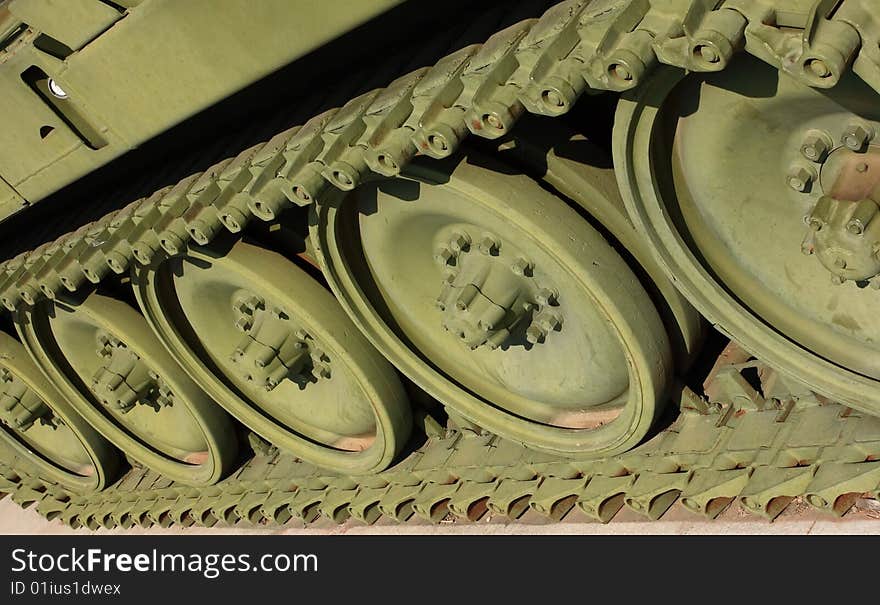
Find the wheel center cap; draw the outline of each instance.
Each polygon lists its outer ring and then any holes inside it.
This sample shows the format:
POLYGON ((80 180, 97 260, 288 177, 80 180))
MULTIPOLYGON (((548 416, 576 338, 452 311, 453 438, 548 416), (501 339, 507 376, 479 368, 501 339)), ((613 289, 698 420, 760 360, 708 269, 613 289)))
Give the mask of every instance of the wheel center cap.
POLYGON ((445 279, 435 305, 442 313, 441 324, 444 330, 451 332, 472 350, 484 345, 493 350, 503 346, 517 331, 524 331, 527 342, 533 345, 544 342, 549 332, 561 329, 562 321, 556 293, 551 289, 541 287, 534 278, 534 264, 493 234, 482 234, 477 245, 473 245, 475 238, 466 231, 456 231, 435 255, 435 261, 445 270, 445 279))
POLYGON ((157 373, 150 369, 146 363, 123 342, 111 334, 99 332, 97 336, 97 354, 104 361, 92 379, 92 391, 103 404, 124 414, 129 412, 137 404, 144 404, 157 410, 173 404, 174 395, 168 386, 157 373))
POLYGON ((0 421, 12 428, 24 431, 28 430, 36 421, 43 419, 45 423, 53 427, 57 426, 54 416, 44 401, 37 396, 24 382, 13 375, 9 370, 2 368, 0 372, 0 421))
POLYGON ((868 283, 876 288, 880 288, 880 188, 880 146, 872 145, 863 151, 840 148, 831 153, 822 168, 821 183, 824 194, 806 218, 808 232, 802 245, 804 254, 815 254, 824 267, 831 273, 832 282, 839 285, 851 279, 857 283, 868 283))
POLYGON ((267 391, 272 391, 285 379, 290 379, 302 389, 319 378, 331 378, 329 358, 320 350, 312 337, 304 330, 296 327, 282 308, 270 305, 262 298, 252 293, 242 293, 233 304, 236 328, 245 334, 229 358, 244 379, 267 391))

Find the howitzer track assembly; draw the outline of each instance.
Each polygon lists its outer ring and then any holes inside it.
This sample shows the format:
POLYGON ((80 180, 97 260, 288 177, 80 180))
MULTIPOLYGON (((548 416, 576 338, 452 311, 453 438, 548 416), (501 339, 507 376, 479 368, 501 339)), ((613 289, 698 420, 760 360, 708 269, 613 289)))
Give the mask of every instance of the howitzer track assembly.
MULTIPOLYGON (((160 172, 143 176, 152 194, 113 202, 92 221, 65 207, 26 233, 8 233, 13 251, 0 266, 4 330, 0 338, 0 493, 76 528, 333 521, 480 519, 486 513, 517 518, 530 509, 557 521, 574 509, 605 523, 624 506, 657 520, 678 500, 690 511, 714 518, 733 503, 772 521, 796 498, 841 517, 861 498, 880 498, 880 74, 880 16, 872 0, 571 0, 412 71, 381 71, 383 84, 255 144, 217 143, 222 160, 179 179, 160 172), (614 119, 608 142, 584 132, 614 119)), ((93 146, 103 131, 86 129, 88 109, 59 78, 30 81, 93 146)), ((48 201, 23 203, 7 227, 48 201)), ((349 94, 341 81, 328 97, 349 94)), ((135 16, 150 0, 127 8, 135 16)))

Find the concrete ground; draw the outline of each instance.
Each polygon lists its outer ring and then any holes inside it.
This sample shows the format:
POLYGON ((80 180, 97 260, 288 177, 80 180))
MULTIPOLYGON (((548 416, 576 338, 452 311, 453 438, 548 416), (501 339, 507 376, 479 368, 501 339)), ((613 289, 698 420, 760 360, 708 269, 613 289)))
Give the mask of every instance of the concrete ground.
MULTIPOLYGON (((575 509, 560 522, 551 522, 538 514, 529 512, 516 522, 497 517, 485 517, 476 523, 444 522, 434 525, 419 520, 398 524, 382 520, 371 527, 351 520, 339 526, 322 519, 306 528, 294 522, 281 527, 241 524, 231 527, 197 528, 135 528, 128 530, 99 530, 94 534, 148 534, 152 535, 191 534, 271 534, 294 535, 317 534, 428 534, 544 534, 587 535, 668 534, 679 535, 702 534, 769 534, 792 535, 833 534, 880 534, 880 502, 863 500, 840 520, 818 512, 797 500, 772 523, 747 514, 735 506, 730 507, 714 521, 707 521, 691 513, 677 504, 659 521, 652 522, 627 509, 622 510, 611 523, 605 525, 591 521, 575 509)), ((57 521, 48 522, 33 510, 23 510, 8 497, 0 501, 0 534, 93 534, 87 529, 73 530, 57 521)))

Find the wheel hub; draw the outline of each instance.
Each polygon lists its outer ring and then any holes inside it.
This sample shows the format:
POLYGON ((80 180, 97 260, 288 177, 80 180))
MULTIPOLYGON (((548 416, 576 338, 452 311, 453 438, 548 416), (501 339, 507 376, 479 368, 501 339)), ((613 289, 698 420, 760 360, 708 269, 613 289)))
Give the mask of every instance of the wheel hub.
POLYGON ((10 445, 20 456, 36 466, 42 476, 77 492, 87 492, 101 489, 115 477, 119 462, 118 453, 91 426, 72 410, 65 399, 33 363, 20 343, 0 331, 0 445, 10 445))
POLYGON ((6 368, 0 368, 0 422, 15 430, 26 431, 38 421, 47 426, 57 428, 61 422, 52 412, 42 399, 22 381, 6 368))
MULTIPOLYGON (((829 154, 815 152, 815 161, 822 163, 819 185, 824 193, 806 218, 808 232, 802 244, 802 251, 808 255, 814 254, 831 275, 832 283, 839 285, 851 280, 862 286, 870 284, 875 289, 880 288, 880 221, 877 217, 880 201, 880 145, 866 145, 874 129, 852 124, 842 135, 844 146, 836 149, 829 154)), ((830 138, 827 133, 820 133, 822 139, 830 138)), ((806 142, 803 149, 812 149, 806 142)))
POLYGON ((679 287, 704 315, 755 354, 821 394, 861 410, 877 410, 880 361, 877 346, 879 331, 876 292, 867 287, 879 274, 875 251, 877 154, 875 136, 880 129, 876 92, 855 76, 848 74, 832 89, 819 92, 748 57, 741 57, 716 76, 684 76, 671 70, 658 70, 656 77, 619 105, 615 131, 615 163, 628 210, 640 232, 648 238, 679 287))
POLYGON ((376 472, 388 465, 407 438, 411 420, 406 396, 391 367, 363 339, 324 287, 304 269, 282 255, 246 241, 218 241, 205 248, 193 247, 184 254, 135 273, 136 295, 151 325, 163 338, 181 365, 207 389, 213 399, 267 441, 317 465, 348 472, 376 472))
POLYGON ((514 175, 471 152, 453 166, 410 165, 405 176, 376 185, 361 185, 340 207, 319 206, 311 225, 325 276, 358 325, 405 374, 463 418, 496 433, 544 450, 580 456, 623 449, 642 436, 652 420, 656 402, 655 379, 671 366, 663 360, 643 364, 645 350, 659 358, 670 351, 660 319, 636 277, 604 238, 562 201, 523 175, 514 175), (644 323, 638 328, 625 327, 631 321, 644 323))
POLYGON ((174 394, 162 378, 146 364, 137 353, 128 348, 126 344, 111 334, 102 331, 95 334, 98 345, 96 353, 103 360, 103 365, 97 370, 91 383, 92 391, 103 404, 123 414, 129 413, 137 404, 148 406, 158 412, 162 407, 172 406, 174 394))
POLYGON ((286 311, 279 306, 270 305, 268 311, 266 302, 262 297, 243 290, 241 295, 233 302, 234 326, 245 334, 229 358, 245 380, 267 391, 272 391, 285 379, 291 380, 302 389, 318 380, 331 378, 330 359, 318 346, 314 338, 304 329, 295 325, 286 311))
POLYGON ((236 437, 228 418, 194 382, 180 369, 150 330, 143 317, 126 302, 92 291, 83 298, 57 300, 23 312, 16 324, 23 342, 44 373, 50 377, 78 413, 133 459, 170 478, 191 485, 205 485, 217 482, 234 460, 237 452, 236 437))
POLYGON ((556 291, 539 286, 534 278, 534 264, 519 252, 512 244, 504 243, 494 234, 485 233, 477 240, 471 234, 479 231, 474 227, 454 231, 448 242, 439 249, 434 258, 444 271, 445 277, 436 305, 442 313, 441 325, 443 329, 455 335, 472 350, 484 345, 489 349, 494 350, 507 344, 512 333, 525 327, 526 341, 532 345, 544 343, 550 331, 561 330, 562 322, 556 291), (477 247, 470 244, 475 240, 480 242, 477 247))

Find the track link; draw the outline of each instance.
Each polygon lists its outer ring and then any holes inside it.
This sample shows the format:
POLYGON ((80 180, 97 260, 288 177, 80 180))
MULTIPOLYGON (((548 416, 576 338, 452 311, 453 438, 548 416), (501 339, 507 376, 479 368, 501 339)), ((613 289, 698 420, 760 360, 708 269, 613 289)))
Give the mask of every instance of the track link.
POLYGON ((576 507, 595 520, 608 523, 624 505, 656 521, 678 500, 690 511, 713 519, 736 500, 747 512, 772 520, 796 497, 803 496, 812 507, 842 517, 861 496, 880 498, 880 419, 861 415, 848 408, 807 396, 781 392, 774 372, 755 361, 718 367, 707 388, 731 403, 709 402, 684 391, 681 413, 673 424, 644 444, 626 454, 599 460, 576 462, 538 453, 494 436, 465 430, 443 430, 392 469, 373 476, 336 476, 277 451, 255 456, 232 476, 211 488, 197 489, 176 485, 152 471, 135 467, 110 490, 88 495, 70 494, 27 473, 27 460, 12 460, 0 468, 0 489, 22 506, 36 505, 38 513, 74 527, 100 528, 232 524, 284 524, 291 520, 309 523, 322 518, 340 524, 352 518, 370 524, 384 517, 401 523, 414 515, 433 523, 452 517, 474 522, 487 513, 515 519, 530 509, 558 521, 576 507), (758 369, 775 397, 766 398, 748 384, 743 373, 758 369))
MULTIPOLYGON (((648 0, 585 0, 559 3, 538 19, 522 22, 440 60, 436 65, 402 76, 386 88, 369 92, 193 176, 0 264, 0 302, 10 312, 128 271, 132 263, 148 264, 183 250, 190 241, 205 245, 223 229, 239 234, 254 217, 270 221, 287 207, 322 203, 372 177, 396 175, 416 153, 440 159, 453 154, 468 133, 492 139, 507 133, 524 111, 551 116, 563 114, 587 91, 624 91, 636 87, 659 62, 694 71, 719 71, 741 48, 811 86, 832 87, 849 68, 880 92, 880 29, 870 0, 818 1, 805 13, 801 3, 754 0, 653 2, 648 0)), ((413 514, 436 521, 449 513, 473 520, 483 508, 516 518, 527 506, 558 519, 574 506, 601 520, 608 520, 624 504, 656 519, 680 496, 687 506, 713 517, 731 499, 740 498, 746 508, 773 519, 794 496, 804 495, 813 506, 842 514, 854 493, 876 492, 880 479, 880 420, 793 389, 765 397, 750 389, 742 372, 776 373, 755 362, 715 373, 707 391, 721 393, 715 407, 694 396, 684 396, 681 415, 669 428, 627 455, 583 463, 554 459, 492 436, 453 430, 432 436, 426 445, 389 471, 367 478, 332 476, 282 454, 254 457, 230 478, 205 491, 179 487, 150 472, 135 468, 112 488, 99 494, 76 495, 40 480, 10 452, 0 489, 24 505, 36 503, 41 514, 91 528, 145 524, 195 523, 328 518, 339 521, 351 516, 370 523, 381 516, 402 520, 413 514)))

